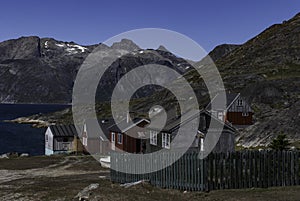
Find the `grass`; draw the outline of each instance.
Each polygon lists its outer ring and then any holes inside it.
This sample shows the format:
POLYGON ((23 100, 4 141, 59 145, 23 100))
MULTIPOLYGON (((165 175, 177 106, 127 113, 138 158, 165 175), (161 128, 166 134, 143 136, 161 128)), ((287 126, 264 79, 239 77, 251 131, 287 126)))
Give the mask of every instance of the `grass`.
POLYGON ((59 162, 63 161, 64 157, 64 156, 59 155, 57 156, 50 156, 52 157, 46 156, 26 157, 15 158, 5 159, 0 159, 0 171, 1 169, 12 170, 25 170, 29 169, 42 168, 59 163, 59 162))

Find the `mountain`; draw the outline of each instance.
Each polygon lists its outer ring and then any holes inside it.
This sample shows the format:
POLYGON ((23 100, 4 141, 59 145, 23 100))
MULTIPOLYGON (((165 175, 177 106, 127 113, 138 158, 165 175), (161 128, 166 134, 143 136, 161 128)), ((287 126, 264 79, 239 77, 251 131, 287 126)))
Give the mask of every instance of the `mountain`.
MULTIPOLYGON (((300 146, 295 142, 300 141, 300 99, 299 87, 300 85, 300 13, 291 19, 279 24, 273 25, 258 35, 241 45, 235 46, 229 52, 222 55, 223 51, 216 51, 216 47, 210 54, 219 70, 224 82, 227 91, 240 92, 250 102, 255 113, 255 124, 245 129, 241 129, 237 139, 240 145, 249 146, 263 146, 267 145, 280 133, 285 133, 294 144, 300 146), (216 54, 217 52, 221 52, 221 54, 216 54)), ((190 81, 199 80, 195 72, 188 72, 186 76, 190 81)), ((205 57, 198 65, 208 65, 205 57)))
MULTIPOLYGON (((19 103, 70 103, 71 101, 73 84, 78 70, 85 59, 98 45, 82 46, 72 42, 64 42, 49 38, 41 38, 34 36, 30 37, 23 37, 16 39, 5 41, 0 43, 0 102, 19 103)), ((186 72, 186 67, 190 65, 183 59, 178 58, 171 53, 158 50, 142 50, 130 40, 124 39, 119 42, 114 43, 111 47, 101 44, 102 49, 104 49, 108 55, 112 53, 133 53, 120 58, 112 64, 107 75, 101 81, 103 89, 110 88, 116 84, 121 76, 134 67, 151 63, 164 64, 174 69, 182 74, 186 72)), ((107 100, 109 96, 109 92, 107 96, 100 95, 101 99, 107 100)), ((140 94, 141 97, 146 94, 140 94)))
POLYGON ((20 37, 22 38, 5 41, 0 44, 0 102, 55 103, 65 103, 70 102, 73 82, 75 78, 77 70, 86 56, 93 50, 94 46, 81 46, 73 42, 69 43, 55 40, 51 38, 27 37, 20 37))
MULTIPOLYGON (((232 52, 232 51, 241 46, 242 45, 228 44, 221 44, 223 45, 219 45, 216 47, 208 54, 210 58, 211 59, 215 62, 216 62, 221 58, 226 56, 232 52)), ((205 59, 206 58, 202 59, 205 60, 205 59)))
POLYGON ((300 13, 291 19, 282 23, 271 26, 260 34, 234 50, 228 55, 217 61, 217 65, 224 76, 225 83, 228 88, 232 90, 240 89, 245 97, 250 101, 255 112, 256 122, 253 126, 241 131, 239 138, 240 143, 246 146, 254 146, 267 145, 278 133, 286 133, 291 141, 299 141, 300 137, 300 99, 299 87, 300 85, 300 13))

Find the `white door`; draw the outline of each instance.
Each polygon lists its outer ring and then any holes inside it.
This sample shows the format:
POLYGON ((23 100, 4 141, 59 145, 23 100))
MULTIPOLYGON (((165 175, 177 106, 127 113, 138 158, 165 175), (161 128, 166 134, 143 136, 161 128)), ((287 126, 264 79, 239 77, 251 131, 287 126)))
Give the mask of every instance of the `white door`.
POLYGON ((115 150, 115 133, 112 132, 111 135, 111 149, 114 150, 115 150))

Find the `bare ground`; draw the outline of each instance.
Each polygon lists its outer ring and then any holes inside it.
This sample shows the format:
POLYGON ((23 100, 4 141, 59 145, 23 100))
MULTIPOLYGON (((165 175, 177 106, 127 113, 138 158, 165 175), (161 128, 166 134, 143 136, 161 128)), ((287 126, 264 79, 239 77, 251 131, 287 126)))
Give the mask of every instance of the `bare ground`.
POLYGON ((74 198, 81 190, 93 183, 98 183, 99 187, 97 189, 90 191, 89 200, 122 201, 128 200, 131 201, 170 200, 191 201, 195 200, 218 201, 226 200, 231 201, 300 201, 300 186, 263 189, 229 190, 206 192, 184 192, 176 190, 160 189, 145 183, 128 188, 122 187, 118 184, 111 183, 109 179, 109 171, 100 167, 99 163, 89 156, 53 156, 51 157, 35 157, 7 159, 0 159, 0 200, 6 201, 13 200, 19 201, 38 200, 48 201, 78 200, 78 198, 74 198))

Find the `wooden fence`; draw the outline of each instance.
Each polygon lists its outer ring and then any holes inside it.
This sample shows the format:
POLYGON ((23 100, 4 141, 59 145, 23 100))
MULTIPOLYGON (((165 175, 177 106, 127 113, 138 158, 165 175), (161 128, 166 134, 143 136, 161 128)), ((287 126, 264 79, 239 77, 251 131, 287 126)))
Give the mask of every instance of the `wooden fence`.
MULTIPOLYGON (((113 182, 126 183, 141 180, 148 180, 153 185, 165 188, 169 188, 194 191, 207 191, 219 189, 236 189, 257 187, 264 188, 275 186, 291 186, 300 184, 300 175, 299 164, 300 156, 299 152, 291 151, 242 151, 231 153, 211 153, 208 157, 203 160, 198 159, 198 153, 188 153, 184 155, 178 160, 170 166, 159 171, 146 174, 128 174, 115 171, 116 168, 122 168, 123 170, 131 168, 138 168, 139 164, 135 164, 135 161, 129 159, 128 154, 120 153, 111 153, 111 179, 113 182)), ((146 166, 155 167, 156 163, 163 161, 158 160, 143 161, 146 166)), ((171 153, 163 156, 163 160, 167 160, 176 157, 176 153, 171 153)))

